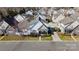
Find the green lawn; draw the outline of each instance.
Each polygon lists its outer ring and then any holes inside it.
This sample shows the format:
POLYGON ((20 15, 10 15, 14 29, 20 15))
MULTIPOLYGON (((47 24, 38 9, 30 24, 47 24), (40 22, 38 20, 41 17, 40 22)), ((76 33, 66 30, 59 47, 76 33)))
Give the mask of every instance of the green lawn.
POLYGON ((17 40, 15 41, 20 40, 38 40, 38 37, 27 36, 23 36, 13 35, 8 35, 10 36, 6 36, 1 40, 4 41, 12 41, 17 40))
MULTIPOLYGON (((28 40, 32 41, 33 40, 38 41, 39 40, 39 36, 22 36, 14 35, 10 35, 8 36, 4 36, 4 38, 0 40, 3 41, 19 41, 24 40, 28 40)), ((48 41, 52 40, 52 37, 49 35, 43 35, 45 36, 41 36, 41 37, 42 42, 44 40, 48 40, 48 41)), ((0 38, 2 37, 1 35, 0 38)))
MULTIPOLYGON (((74 41, 71 36, 72 35, 66 34, 60 34, 59 32, 59 38, 60 36, 61 40, 66 41, 74 41)), ((78 41, 79 41, 79 35, 74 35, 76 36, 72 36, 78 41)))
POLYGON ((45 36, 41 36, 41 40, 50 40, 51 42, 52 39, 51 35, 43 35, 45 36))
POLYGON ((61 40, 66 41, 73 41, 72 37, 70 36, 72 35, 69 35, 65 34, 67 35, 63 34, 59 34, 59 38, 60 36, 61 40))

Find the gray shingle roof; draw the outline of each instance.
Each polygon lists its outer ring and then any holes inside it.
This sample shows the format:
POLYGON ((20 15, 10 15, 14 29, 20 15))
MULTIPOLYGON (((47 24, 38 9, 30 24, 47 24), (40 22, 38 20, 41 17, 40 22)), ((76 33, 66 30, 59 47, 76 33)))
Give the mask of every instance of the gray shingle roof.
POLYGON ((70 17, 65 17, 64 19, 59 22, 65 25, 70 23, 74 21, 74 19, 70 17))
POLYGON ((73 31, 73 33, 78 34, 79 36, 79 26, 77 26, 73 31))
POLYGON ((75 20, 77 19, 78 16, 79 18, 79 13, 75 11, 75 14, 71 14, 73 15, 69 16, 75 20))
POLYGON ((58 13, 53 15, 55 20, 60 14, 61 13, 57 12, 58 13))

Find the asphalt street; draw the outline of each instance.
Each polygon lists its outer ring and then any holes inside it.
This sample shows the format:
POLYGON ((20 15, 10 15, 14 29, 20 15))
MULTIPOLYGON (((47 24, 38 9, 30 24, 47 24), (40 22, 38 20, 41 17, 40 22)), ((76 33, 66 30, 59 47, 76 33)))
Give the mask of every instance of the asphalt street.
POLYGON ((78 51, 79 49, 79 42, 0 42, 0 51, 78 51))

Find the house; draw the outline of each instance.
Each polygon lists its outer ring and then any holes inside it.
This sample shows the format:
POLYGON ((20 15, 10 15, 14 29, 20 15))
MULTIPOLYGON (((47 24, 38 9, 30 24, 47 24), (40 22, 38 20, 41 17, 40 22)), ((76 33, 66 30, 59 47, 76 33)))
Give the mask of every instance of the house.
POLYGON ((79 26, 78 26, 72 31, 73 33, 74 34, 79 35, 79 26))
POLYGON ((70 25, 65 28, 65 32, 70 33, 78 26, 79 26, 79 22, 78 21, 74 21, 74 22, 70 24, 70 25))
POLYGON ((33 23, 31 28, 33 29, 31 30, 37 30, 42 26, 44 25, 39 21, 39 17, 44 21, 46 18, 40 15, 38 16, 37 16, 34 23, 33 23))
POLYGON ((47 8, 39 8, 41 9, 37 12, 40 13, 42 15, 46 15, 46 12, 47 8))
POLYGON ((12 35, 21 35, 21 34, 26 34, 27 28, 29 27, 29 22, 27 21, 27 18, 24 17, 25 16, 19 15, 19 14, 14 17, 14 18, 7 18, 6 22, 10 25, 9 28, 7 29, 7 32, 8 34, 12 34, 12 35), (13 26, 12 26, 13 23, 13 26), (11 20, 13 20, 11 21, 11 20), (9 22, 11 22, 9 23, 9 22), (11 23, 11 24, 10 24, 11 23), (25 32, 25 33, 24 32, 25 32))
POLYGON ((53 10, 54 9, 50 7, 48 8, 47 9, 47 14, 45 15, 52 16, 53 10))
POLYGON ((59 11, 53 11, 52 21, 55 22, 57 21, 55 19, 61 14, 57 12, 59 11))
MULTIPOLYGON (((8 16, 4 18, 1 25, 0 26, 0 30, 4 33, 2 34, 8 33, 9 35, 10 31, 12 31, 17 28, 17 26, 18 22, 12 17, 8 16), (10 28, 9 29, 9 27, 10 27, 10 28), (11 30, 11 28, 12 28, 12 29, 11 30)), ((13 33, 14 33, 14 32, 13 31, 13 33)))
POLYGON ((18 28, 19 26, 20 31, 25 31, 23 30, 28 29, 30 21, 29 23, 27 20, 23 20, 23 21, 18 23, 18 28))
POLYGON ((7 16, 9 17, 4 18, 3 22, 0 27, 1 30, 4 31, 6 30, 7 32, 7 34, 15 34, 15 32, 20 31, 21 31, 20 28, 23 27, 25 26, 21 26, 25 24, 26 23, 22 23, 24 20, 24 18, 20 15, 18 15, 14 17, 7 16), (18 25, 21 23, 20 27, 18 25))
POLYGON ((24 17, 22 15, 18 14, 19 15, 14 16, 14 20, 15 19, 19 22, 20 22, 24 21, 24 17))
POLYGON ((2 21, 2 24, 0 26, 0 34, 3 34, 6 30, 8 28, 9 24, 4 21, 2 21))
POLYGON ((65 17, 62 13, 57 11, 53 11, 52 21, 56 23, 57 23, 65 18, 65 17))
POLYGON ((69 17, 65 17, 64 19, 59 22, 59 24, 58 24, 61 31, 62 32, 64 33, 65 32, 65 28, 71 24, 75 21, 73 18, 69 17))
POLYGON ((75 10, 71 8, 67 11, 67 14, 72 15, 76 14, 75 13, 75 10))
POLYGON ((33 15, 33 11, 31 10, 32 11, 28 11, 24 14, 31 16, 33 15))
POLYGON ((4 30, 10 25, 3 20, 3 22, 1 26, 0 25, 0 30, 4 30))
POLYGON ((4 21, 10 25, 11 26, 15 26, 19 23, 18 22, 15 18, 8 16, 4 18, 4 21))
POLYGON ((58 22, 65 18, 65 16, 61 14, 55 19, 55 22, 58 22))
MULTIPOLYGON (((26 36, 28 32, 28 34, 30 34, 34 32, 36 33, 39 33, 40 29, 43 28, 43 30, 47 28, 39 21, 39 16, 42 20, 43 18, 43 22, 45 19, 40 15, 39 15, 35 18, 36 19, 32 21, 28 29, 27 28, 26 36), (35 31, 36 31, 37 32, 35 32, 35 31)), ((47 25, 45 22, 43 23, 47 25)))
POLYGON ((3 33, 0 29, 0 35, 3 34, 3 33))
POLYGON ((79 13, 71 9, 69 11, 68 9, 68 13, 72 15, 66 17, 62 20, 60 22, 59 27, 60 27, 62 32, 65 32, 65 29, 71 28, 74 29, 76 27, 77 27, 79 20, 79 13), (71 10, 73 12, 70 13, 71 10), (67 27, 68 27, 69 28, 67 28, 67 27))
POLYGON ((15 35, 16 32, 14 28, 10 26, 9 26, 6 31, 7 33, 5 34, 14 35, 15 35))

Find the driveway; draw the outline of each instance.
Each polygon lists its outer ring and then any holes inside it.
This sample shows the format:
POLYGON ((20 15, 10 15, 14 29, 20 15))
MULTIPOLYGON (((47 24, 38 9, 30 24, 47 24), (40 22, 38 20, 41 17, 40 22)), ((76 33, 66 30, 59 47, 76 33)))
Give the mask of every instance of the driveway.
POLYGON ((62 41, 59 37, 57 32, 54 32, 54 35, 52 35, 53 41, 58 41, 58 42, 62 41))

